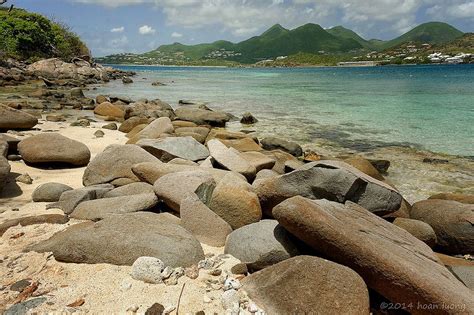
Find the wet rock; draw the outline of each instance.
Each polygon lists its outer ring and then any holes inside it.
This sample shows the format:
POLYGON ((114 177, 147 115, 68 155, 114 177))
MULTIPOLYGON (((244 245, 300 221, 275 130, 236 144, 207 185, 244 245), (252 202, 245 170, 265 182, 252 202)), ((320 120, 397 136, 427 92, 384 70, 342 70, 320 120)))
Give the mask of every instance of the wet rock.
POLYGON ((227 237, 232 231, 232 229, 228 223, 211 210, 194 194, 188 194, 181 202, 180 209, 181 225, 190 232, 201 242, 214 247, 220 247, 224 245, 227 237))
POLYGON ((52 252, 57 261, 94 264, 101 263, 108 263, 118 265, 132 265, 137 258, 144 256, 158 258, 168 266, 190 266, 197 263, 205 257, 200 244, 192 235, 183 228, 168 221, 158 214, 142 212, 110 216, 96 223, 88 222, 74 225, 54 235, 48 240, 41 242, 29 249, 39 252, 52 252))
POLYGON ((452 254, 469 254, 474 252, 474 205, 461 203, 449 200, 443 200, 431 199, 415 203, 410 213, 411 218, 422 221, 430 225, 435 231, 437 238, 437 249, 442 252, 452 254))
POLYGON ((45 133, 41 134, 35 135, 21 141, 18 146, 18 149, 25 162, 33 164, 50 163, 62 163, 77 166, 84 166, 88 164, 91 156, 91 154, 87 146, 80 142, 68 138, 57 133, 45 133))
POLYGON ((279 138, 273 137, 268 137, 261 140, 262 147, 266 150, 275 150, 279 149, 289 153, 294 156, 298 157, 302 155, 303 153, 302 147, 293 142, 290 142, 279 138))
POLYGON ((133 83, 133 80, 129 77, 125 76, 122 78, 122 82, 125 84, 129 84, 133 83))
POLYGON ((107 147, 104 151, 96 156, 88 165, 83 176, 83 184, 86 186, 97 184, 107 183, 120 178, 127 178, 136 181, 140 180, 133 174, 131 169, 133 165, 144 162, 151 162, 158 161, 155 157, 136 145, 112 145, 107 147))
POLYGON ((243 124, 254 124, 258 122, 258 118, 257 120, 250 112, 247 112, 243 114, 243 116, 240 121, 243 124))
POLYGON ((372 212, 381 215, 390 213, 399 209, 402 201, 401 195, 390 186, 371 177, 343 162, 335 161, 321 161, 309 163, 297 170, 287 174, 262 180, 255 182, 255 190, 259 197, 264 212, 271 216, 272 208, 284 200, 297 195, 312 199, 326 199, 339 202, 352 201, 356 202, 360 205, 372 212))
POLYGON ((383 174, 387 174, 388 172, 389 166, 390 168, 391 163, 389 160, 373 159, 369 159, 369 162, 376 168, 379 173, 383 174))
POLYGON ((30 129, 34 127, 38 122, 37 118, 25 112, 11 108, 7 106, 0 104, 0 130, 19 129, 30 129))
POLYGON ((85 201, 79 204, 70 215, 71 217, 82 220, 91 220, 95 221, 106 217, 112 214, 118 214, 131 213, 141 211, 145 211, 150 209, 157 205, 158 199, 154 193, 142 194, 107 198, 85 201))
POLYGON ((303 197, 297 196, 283 202, 274 208, 273 214, 280 224, 291 233, 331 260, 349 267, 355 271, 364 279, 368 286, 394 303, 437 305, 438 309, 444 304, 466 305, 467 309, 474 307, 472 292, 464 286, 443 266, 441 262, 427 245, 402 229, 397 227, 354 203, 347 201, 345 205, 325 200, 311 200, 303 197))
POLYGON ((290 235, 276 220, 262 220, 262 221, 250 224, 242 227, 232 232, 228 237, 225 246, 225 253, 233 256, 248 265, 253 270, 258 270, 262 269, 299 254, 299 252, 290 235))
POLYGON ((180 158, 192 161, 197 161, 206 159, 209 155, 208 149, 191 137, 169 137, 171 138, 158 139, 154 140, 150 139, 144 139, 137 142, 137 145, 149 152, 164 162, 168 162, 175 158, 180 158))
POLYGON ((369 314, 369 296, 367 287, 361 277, 354 271, 344 266, 317 257, 307 256, 299 256, 284 261, 244 278, 243 283, 244 289, 252 300, 256 303, 268 314, 291 314, 295 312, 302 314, 369 314))
POLYGON ((177 116, 180 120, 189 121, 193 122, 199 125, 209 125, 217 127, 224 127, 225 125, 230 119, 229 115, 226 113, 216 111, 212 111, 198 108, 188 107, 179 107, 175 112, 177 116))
POLYGON ((69 186, 61 183, 50 182, 52 183, 47 183, 40 185, 33 191, 32 198, 33 202, 57 202, 65 191, 68 191, 74 189, 69 186))

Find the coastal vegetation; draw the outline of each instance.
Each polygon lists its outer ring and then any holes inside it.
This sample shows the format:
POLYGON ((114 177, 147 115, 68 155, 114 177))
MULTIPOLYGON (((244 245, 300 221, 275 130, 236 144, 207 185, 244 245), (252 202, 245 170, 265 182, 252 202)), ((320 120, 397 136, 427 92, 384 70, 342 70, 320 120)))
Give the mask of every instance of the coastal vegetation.
POLYGON ((366 40, 355 32, 342 26, 338 26, 328 29, 324 29, 319 25, 310 23, 291 30, 285 28, 278 24, 273 26, 262 34, 238 43, 220 40, 212 43, 195 45, 186 45, 179 43, 168 45, 163 45, 152 51, 142 54, 134 54, 126 53, 97 58, 98 62, 114 64, 148 64, 181 65, 246 66, 252 65, 261 66, 297 66, 314 65, 329 66, 336 65, 340 62, 367 60, 386 63, 409 63, 416 59, 418 63, 429 62, 427 55, 436 51, 443 53, 448 46, 450 54, 471 52, 463 48, 472 45, 472 37, 463 37, 463 33, 449 24, 438 22, 428 22, 420 25, 393 40, 385 41, 374 39, 366 40), (404 50, 405 46, 417 47, 416 51, 404 50))
POLYGON ((14 9, 10 11, 3 7, 0 7, 0 55, 17 59, 22 60, 34 61, 43 58, 57 57, 65 60, 69 60, 74 57, 78 56, 91 55, 87 47, 76 34, 71 31, 69 27, 61 23, 52 21, 45 17, 39 14, 31 13, 21 9, 14 9))

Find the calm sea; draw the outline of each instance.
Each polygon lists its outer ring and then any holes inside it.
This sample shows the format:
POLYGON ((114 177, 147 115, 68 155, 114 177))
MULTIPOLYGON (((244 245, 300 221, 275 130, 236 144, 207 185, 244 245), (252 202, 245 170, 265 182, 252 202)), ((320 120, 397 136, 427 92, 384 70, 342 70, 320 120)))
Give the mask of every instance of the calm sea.
POLYGON ((124 85, 119 80, 100 87, 93 94, 120 94, 135 98, 158 98, 168 102, 176 108, 179 99, 207 102, 209 107, 226 111, 240 117, 244 112, 250 112, 260 120, 255 127, 244 127, 237 122, 229 124, 231 129, 255 129, 261 135, 276 135, 303 143, 336 148, 351 151, 367 151, 382 147, 397 145, 453 155, 474 156, 474 65, 438 65, 434 66, 404 66, 349 68, 243 69, 225 68, 155 67, 115 66, 120 69, 138 71, 134 84, 124 85), (156 80, 168 85, 155 87, 150 84, 156 80))

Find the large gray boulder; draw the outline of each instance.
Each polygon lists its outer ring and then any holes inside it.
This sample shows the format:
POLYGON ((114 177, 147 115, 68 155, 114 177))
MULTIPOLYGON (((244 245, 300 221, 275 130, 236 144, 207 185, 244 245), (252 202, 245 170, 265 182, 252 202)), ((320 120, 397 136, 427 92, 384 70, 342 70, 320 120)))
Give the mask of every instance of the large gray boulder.
POLYGON ((161 117, 153 121, 137 134, 127 142, 132 144, 137 142, 141 139, 157 139, 161 136, 165 134, 169 134, 173 133, 174 129, 170 119, 167 117, 161 117))
POLYGON ((214 189, 209 207, 213 211, 226 221, 233 229, 237 229, 243 226, 260 221, 262 217, 262 211, 258 197, 254 192, 252 186, 246 182, 237 179, 231 172, 218 182, 216 188, 214 189))
POLYGON ((103 152, 99 154, 90 162, 85 171, 83 177, 83 184, 86 186, 111 182, 114 180, 122 178, 127 178, 133 181, 140 181, 131 170, 133 165, 144 162, 153 162, 158 161, 158 159, 138 146, 134 145, 110 145, 103 152))
POLYGON ((266 150, 282 150, 289 153, 294 156, 298 157, 302 155, 303 153, 301 146, 296 143, 287 141, 276 137, 268 137, 263 139, 262 138, 261 143, 262 147, 266 150))
POLYGON ((49 239, 31 247, 30 250, 41 252, 52 252, 57 261, 76 263, 87 263, 91 264, 106 263, 118 265, 132 265, 137 258, 144 256, 155 257, 163 261, 166 266, 178 267, 179 266, 186 267, 197 264, 200 260, 204 259, 204 254, 200 244, 191 234, 182 227, 172 223, 159 214, 143 212, 129 214, 113 215, 98 222, 88 222, 74 225, 54 235, 49 239))
POLYGON ((452 254, 470 254, 474 253, 474 205, 461 203, 456 201, 436 199, 430 199, 415 203, 410 212, 410 217, 414 219, 422 221, 430 225, 435 231, 437 238, 437 245, 436 249, 442 252, 452 254))
POLYGON ((37 118, 25 112, 0 104, 0 130, 21 129, 30 129, 34 127, 38 122, 37 118))
POLYGON ((321 258, 310 256, 299 256, 289 259, 250 275, 242 280, 243 288, 254 302, 268 314, 340 314, 369 315, 369 295, 367 287, 362 278, 354 271, 344 266, 321 258))
POLYGON ((176 115, 180 120, 189 121, 193 122, 199 125, 210 125, 216 127, 224 127, 226 123, 230 120, 230 116, 226 113, 222 112, 203 109, 192 107, 181 107, 175 110, 176 115))
POLYGON ((250 224, 242 227, 232 232, 228 237, 225 246, 225 253, 233 256, 245 263, 247 263, 252 270, 259 270, 282 261, 299 254, 299 252, 290 235, 276 220, 262 220, 262 221, 250 224))
POLYGON ((227 175, 231 176, 237 181, 241 181, 246 182, 245 177, 237 173, 219 169, 209 168, 205 168, 198 166, 187 165, 170 163, 163 163, 157 159, 156 162, 152 163, 148 162, 136 164, 132 168, 133 173, 141 180, 149 183, 153 184, 160 178, 168 174, 183 172, 194 171, 205 172, 213 176, 216 183, 222 180, 227 175))
POLYGON ((284 228, 329 259, 353 269, 363 278, 368 286, 392 302, 414 307, 408 310, 418 314, 424 312, 416 305, 430 305, 441 311, 443 305, 465 305, 466 309, 474 309, 474 294, 453 276, 429 247, 406 231, 390 223, 352 202, 342 204, 325 200, 312 200, 299 196, 284 201, 274 208, 273 215, 284 228))
POLYGON ((65 79, 84 80, 93 78, 97 80, 108 81, 108 74, 106 69, 100 65, 93 66, 87 61, 78 59, 72 63, 67 63, 57 58, 51 58, 49 59, 43 59, 28 66, 27 71, 36 75, 55 80, 60 79, 65 79))
POLYGON ((199 187, 204 186, 208 187, 210 195, 216 186, 213 176, 201 170, 192 171, 173 173, 165 175, 157 180, 154 185, 154 191, 159 198, 164 201, 166 205, 175 211, 180 213, 180 206, 183 199, 190 193, 195 193, 199 187))
POLYGON ((134 117, 141 117, 152 118, 167 117, 174 120, 175 114, 173 108, 167 103, 158 99, 150 100, 146 102, 140 101, 132 103, 126 108, 125 114, 125 118, 134 117))
POLYGON ((90 151, 86 145, 78 141, 73 140, 57 133, 42 133, 22 140, 18 145, 19 152, 25 162, 34 164, 49 163, 60 163, 69 164, 75 166, 84 166, 88 164, 91 156, 90 151))
POLYGON ((79 204, 70 215, 73 218, 84 220, 91 220, 95 221, 101 219, 103 219, 111 214, 118 214, 131 213, 141 211, 145 211, 150 209, 157 205, 159 198, 153 193, 135 195, 107 198, 85 201, 79 204))
POLYGON ((46 183, 39 186, 33 191, 32 198, 33 202, 58 202, 61 196, 64 192, 74 189, 67 185, 61 183, 49 182, 51 183, 46 183))
POLYGON ((187 195, 181 202, 180 211, 181 225, 194 235, 201 242, 214 247, 220 247, 224 245, 227 237, 232 231, 231 226, 214 212, 208 208, 196 194, 192 193, 187 195))
POLYGON ((110 184, 100 184, 77 189, 69 190, 62 193, 59 199, 59 201, 54 203, 47 206, 48 209, 55 208, 61 209, 65 214, 70 214, 81 203, 90 200, 98 199, 103 197, 106 193, 114 189, 114 186, 110 184))
POLYGON ((141 182, 135 182, 130 184, 119 187, 116 188, 108 192, 104 195, 104 198, 118 197, 123 196, 128 196, 141 194, 152 193, 154 194, 153 186, 147 183, 141 182))
POLYGON ((197 161, 206 159, 209 155, 208 149, 203 145, 191 137, 167 137, 169 138, 157 139, 144 139, 137 142, 137 145, 149 152, 164 162, 168 162, 175 158, 180 158, 192 161, 197 161))
POLYGON ((228 148, 220 141, 216 139, 211 139, 207 144, 211 156, 215 161, 218 164, 225 169, 239 173, 246 177, 249 180, 254 180, 256 173, 256 168, 248 161, 239 154, 241 153, 232 148, 228 148))
POLYGON ((293 172, 276 177, 269 178, 256 181, 254 185, 256 193, 259 197, 263 211, 267 214, 271 215, 272 208, 281 202, 287 199, 298 195, 312 199, 326 199, 343 203, 346 201, 352 201, 372 212, 379 215, 387 214, 395 211, 399 209, 402 201, 402 196, 392 187, 365 174, 344 162, 336 161, 321 161, 306 164, 293 172))

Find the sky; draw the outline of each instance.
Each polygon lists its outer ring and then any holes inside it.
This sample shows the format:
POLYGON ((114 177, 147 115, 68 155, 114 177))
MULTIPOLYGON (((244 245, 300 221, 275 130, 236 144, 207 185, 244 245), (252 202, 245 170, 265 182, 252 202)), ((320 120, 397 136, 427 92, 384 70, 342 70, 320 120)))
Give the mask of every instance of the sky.
POLYGON ((189 44, 196 44, 223 39, 238 42, 261 33, 276 23, 290 29, 310 22, 318 24, 325 28, 342 25, 355 31, 365 38, 393 39, 419 24, 430 21, 440 21, 449 23, 464 32, 474 32, 474 0, 287 0, 102 0, 9 0, 7 4, 37 12, 70 26, 86 43, 96 57, 125 52, 141 53, 155 49, 160 45, 178 42, 189 44))

